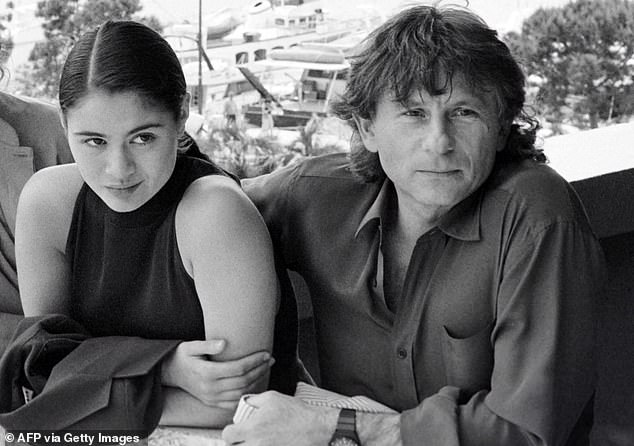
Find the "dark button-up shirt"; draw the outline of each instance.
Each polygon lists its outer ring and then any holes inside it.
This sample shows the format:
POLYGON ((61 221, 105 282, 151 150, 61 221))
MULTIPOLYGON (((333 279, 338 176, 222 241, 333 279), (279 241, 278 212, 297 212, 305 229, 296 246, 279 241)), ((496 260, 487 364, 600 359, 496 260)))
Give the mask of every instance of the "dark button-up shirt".
POLYGON ((579 201, 571 187, 549 167, 528 161, 496 167, 485 185, 446 214, 436 228, 420 236, 413 251, 395 314, 388 309, 382 287, 381 222, 387 200, 393 199, 390 182, 362 183, 347 171, 345 154, 313 159, 246 183, 246 191, 263 213, 277 249, 290 269, 301 274, 309 287, 314 313, 322 386, 347 395, 364 394, 402 412, 401 429, 404 444, 477 445, 564 444, 594 390, 594 349, 596 304, 604 281, 603 256, 579 201))

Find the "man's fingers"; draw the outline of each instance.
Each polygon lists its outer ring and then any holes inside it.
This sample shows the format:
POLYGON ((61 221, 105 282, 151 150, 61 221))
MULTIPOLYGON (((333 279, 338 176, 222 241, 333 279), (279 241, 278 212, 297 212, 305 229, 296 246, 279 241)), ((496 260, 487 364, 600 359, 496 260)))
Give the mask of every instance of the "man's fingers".
POLYGON ((241 441, 240 428, 234 424, 230 424, 223 429, 222 434, 222 439, 229 445, 237 444, 241 441))
POLYGON ((275 391, 266 391, 261 393, 250 396, 248 400, 249 404, 255 407, 261 407, 265 405, 273 399, 282 395, 275 391))

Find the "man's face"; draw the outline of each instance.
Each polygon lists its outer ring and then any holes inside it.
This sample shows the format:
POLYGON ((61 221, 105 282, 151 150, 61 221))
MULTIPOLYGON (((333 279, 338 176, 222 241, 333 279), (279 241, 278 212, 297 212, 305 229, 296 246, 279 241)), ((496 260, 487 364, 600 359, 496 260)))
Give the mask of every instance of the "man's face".
POLYGON ((451 92, 437 96, 431 96, 424 90, 413 93, 405 105, 395 101, 391 92, 383 95, 378 102, 374 118, 370 120, 358 119, 358 125, 366 149, 378 153, 383 169, 395 186, 400 208, 405 206, 427 219, 437 219, 476 190, 488 177, 492 169, 497 151, 503 150, 506 133, 501 130, 493 93, 471 91, 461 80, 455 78, 451 92))

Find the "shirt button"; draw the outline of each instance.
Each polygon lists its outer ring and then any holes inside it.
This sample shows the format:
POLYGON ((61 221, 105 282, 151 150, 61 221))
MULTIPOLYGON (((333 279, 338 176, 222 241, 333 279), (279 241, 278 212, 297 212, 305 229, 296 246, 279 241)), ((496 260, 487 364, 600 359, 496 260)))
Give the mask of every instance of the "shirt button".
POLYGON ((407 351, 403 348, 399 348, 397 351, 397 357, 402 360, 407 358, 407 351))

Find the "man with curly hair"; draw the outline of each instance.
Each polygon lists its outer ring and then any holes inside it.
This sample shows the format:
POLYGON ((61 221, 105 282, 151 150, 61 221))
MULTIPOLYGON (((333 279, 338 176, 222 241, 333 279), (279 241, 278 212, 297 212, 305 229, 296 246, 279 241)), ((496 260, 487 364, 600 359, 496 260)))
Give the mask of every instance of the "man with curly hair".
POLYGON ((395 413, 372 413, 315 406, 271 392, 249 398, 248 403, 256 408, 249 419, 225 429, 224 438, 231 444, 432 445, 436 446, 507 445, 587 445, 595 378, 596 305, 604 282, 604 260, 579 199, 569 184, 545 164, 545 155, 534 146, 537 123, 524 112, 525 76, 507 47, 481 19, 464 8, 417 6, 398 13, 372 33, 352 61, 350 79, 343 97, 333 110, 353 128, 350 153, 318 157, 254 180, 245 186, 267 222, 280 258, 306 280, 312 300, 322 387, 344 395, 365 395, 393 409, 395 413))

